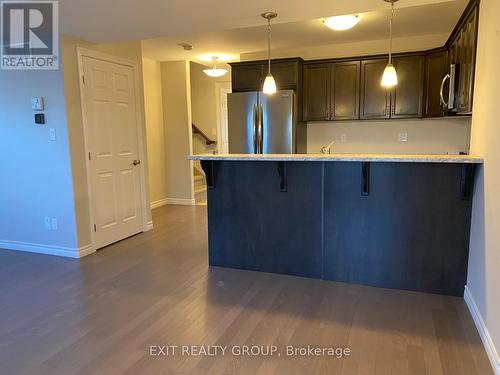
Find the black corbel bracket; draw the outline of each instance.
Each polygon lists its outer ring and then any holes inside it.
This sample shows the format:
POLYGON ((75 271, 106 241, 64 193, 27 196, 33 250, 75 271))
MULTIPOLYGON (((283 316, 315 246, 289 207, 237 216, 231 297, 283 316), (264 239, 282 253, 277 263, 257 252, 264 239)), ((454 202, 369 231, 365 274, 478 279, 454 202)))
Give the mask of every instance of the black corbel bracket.
POLYGON ((361 195, 364 196, 369 196, 370 190, 370 163, 368 162, 362 162, 361 165, 361 195))
POLYGON ((280 178, 280 192, 286 192, 287 190, 287 171, 286 162, 284 161, 278 161, 278 167, 277 165, 278 174, 280 178))
POLYGON ((460 189, 460 200, 467 200, 471 197, 472 193, 473 185, 474 170, 475 166, 474 164, 468 164, 464 163, 461 168, 460 189))
POLYGON ((201 160, 200 162, 201 166, 205 173, 206 179, 207 189, 215 189, 216 170, 216 166, 214 161, 212 160, 201 160))

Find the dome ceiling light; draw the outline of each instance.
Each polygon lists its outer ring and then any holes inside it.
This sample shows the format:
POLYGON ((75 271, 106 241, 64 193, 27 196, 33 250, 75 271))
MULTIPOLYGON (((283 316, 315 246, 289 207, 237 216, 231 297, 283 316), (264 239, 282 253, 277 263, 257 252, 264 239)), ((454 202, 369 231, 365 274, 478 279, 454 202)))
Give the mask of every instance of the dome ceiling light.
POLYGON ((352 14, 348 15, 345 15, 329 17, 322 21, 326 26, 333 30, 340 31, 350 29, 356 25, 360 20, 360 15, 356 14, 352 14))

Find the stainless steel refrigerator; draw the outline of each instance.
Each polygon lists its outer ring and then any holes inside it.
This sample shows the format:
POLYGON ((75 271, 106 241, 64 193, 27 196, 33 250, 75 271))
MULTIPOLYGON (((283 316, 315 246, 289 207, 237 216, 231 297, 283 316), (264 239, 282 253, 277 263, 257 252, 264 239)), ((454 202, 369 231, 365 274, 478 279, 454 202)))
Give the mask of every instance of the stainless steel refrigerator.
POLYGON ((297 121, 297 113, 296 96, 293 90, 281 90, 271 95, 266 95, 261 92, 245 92, 228 94, 228 133, 229 153, 250 154, 276 154, 305 153, 306 132, 305 125, 297 121))

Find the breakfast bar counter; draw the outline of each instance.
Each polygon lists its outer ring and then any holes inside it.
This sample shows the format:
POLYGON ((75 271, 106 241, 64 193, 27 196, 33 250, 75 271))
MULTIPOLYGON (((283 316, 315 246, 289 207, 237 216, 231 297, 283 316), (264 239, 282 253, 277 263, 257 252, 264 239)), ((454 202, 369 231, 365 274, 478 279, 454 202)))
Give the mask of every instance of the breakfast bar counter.
POLYGON ((474 175, 475 166, 482 163, 482 158, 466 155, 303 154, 285 155, 212 154, 189 156, 190 160, 200 160, 207 181, 209 265, 278 273, 374 286, 462 296, 466 282, 474 175))

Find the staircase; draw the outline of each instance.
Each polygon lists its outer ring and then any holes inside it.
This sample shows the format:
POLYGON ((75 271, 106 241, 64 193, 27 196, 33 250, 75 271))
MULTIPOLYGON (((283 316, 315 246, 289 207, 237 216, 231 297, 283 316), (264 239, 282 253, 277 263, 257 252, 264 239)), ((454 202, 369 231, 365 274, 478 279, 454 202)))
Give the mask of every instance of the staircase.
POLYGON ((194 180, 195 205, 206 205, 207 203, 207 192, 206 194, 207 189, 206 187, 205 178, 201 171, 198 168, 195 167, 193 168, 194 180))

